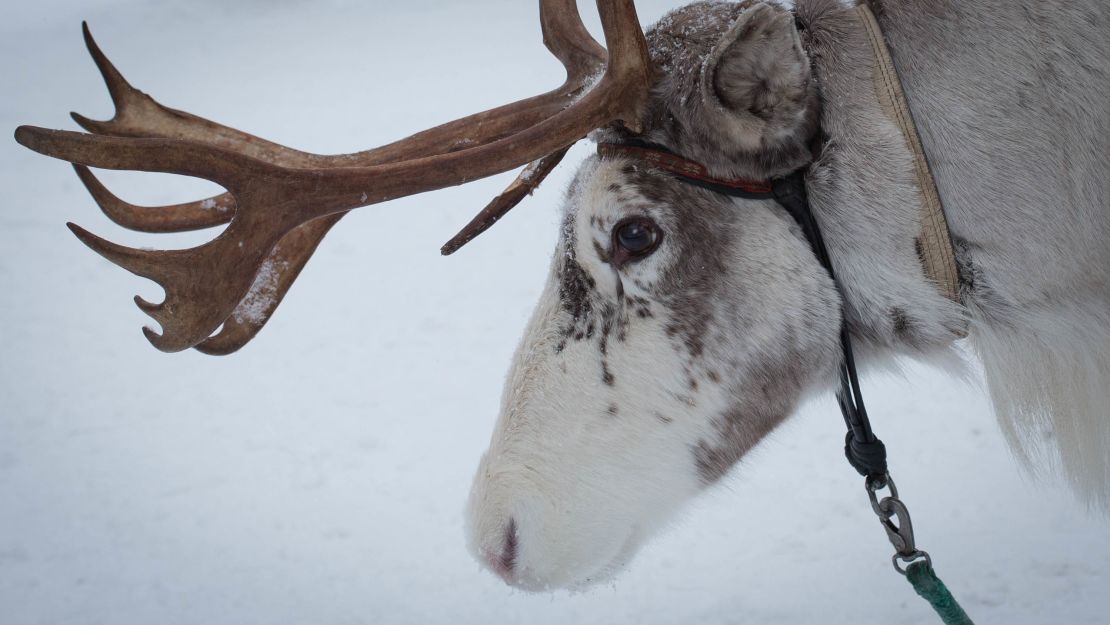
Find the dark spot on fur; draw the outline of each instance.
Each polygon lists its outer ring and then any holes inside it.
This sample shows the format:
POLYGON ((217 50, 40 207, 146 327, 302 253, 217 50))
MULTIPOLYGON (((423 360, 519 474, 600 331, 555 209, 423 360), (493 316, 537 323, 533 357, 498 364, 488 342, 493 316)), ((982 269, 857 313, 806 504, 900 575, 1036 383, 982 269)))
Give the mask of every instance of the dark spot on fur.
POLYGON ((566 258, 561 276, 560 293, 560 298, 564 308, 576 320, 585 318, 590 311, 591 307, 590 295, 596 285, 594 279, 572 258, 566 258))
POLYGON ((716 371, 711 369, 706 372, 707 379, 711 382, 715 384, 719 384, 721 380, 720 375, 716 371))
POLYGON ((562 351, 567 340, 581 341, 592 338, 597 328, 591 313, 594 307, 593 300, 596 283, 592 276, 572 257, 568 256, 564 262, 560 279, 560 299, 563 309, 571 315, 571 319, 562 330, 564 341, 555 351, 562 351))
POLYGON ((628 319, 618 300, 618 305, 606 303, 602 308, 601 313, 602 334, 607 337, 615 333, 618 342, 622 342, 626 340, 626 333, 628 325, 628 319))
POLYGON ((966 240, 958 237, 953 237, 953 244, 958 273, 961 289, 961 297, 965 298, 975 291, 978 277, 979 277, 979 271, 973 260, 971 246, 966 240))
POLYGON ((618 406, 615 404, 610 404, 607 410, 608 415, 611 416, 616 416, 618 413, 618 406))
POLYGON ((606 264, 611 264, 611 259, 608 250, 594 239, 593 244, 594 250, 600 261, 606 264))
POLYGON ((609 369, 607 359, 603 358, 601 361, 602 371, 602 380, 604 384, 611 387, 615 385, 615 377, 609 369))
POLYGON ((919 343, 918 329, 917 322, 901 308, 893 308, 890 313, 893 332, 895 337, 913 346, 917 346, 919 343))
POLYGON ((891 312, 892 323, 894 332, 896 335, 900 335, 906 332, 909 327, 909 322, 903 309, 899 308, 894 308, 891 312))
POLYGON ((683 404, 687 406, 692 408, 697 406, 696 400, 691 396, 686 394, 678 393, 671 393, 672 397, 683 404))
POLYGON ((813 355, 790 351, 777 365, 758 369, 745 386, 752 389, 759 389, 759 393, 738 394, 742 399, 718 416, 715 421, 718 436, 712 440, 702 440, 692 449, 700 477, 705 484, 712 484, 725 475, 740 459, 748 451, 789 414, 793 412, 803 384, 803 378, 811 369, 813 355))
POLYGON ((920 263, 925 267, 926 261, 926 257, 922 242, 920 237, 914 238, 914 249, 920 263))
POLYGON ((659 412, 655 412, 654 417, 664 424, 670 424, 673 422, 673 418, 666 416, 659 412))
POLYGON ((636 315, 640 318, 649 318, 653 316, 651 309, 650 302, 643 297, 635 296, 625 296, 625 305, 635 311, 636 315))

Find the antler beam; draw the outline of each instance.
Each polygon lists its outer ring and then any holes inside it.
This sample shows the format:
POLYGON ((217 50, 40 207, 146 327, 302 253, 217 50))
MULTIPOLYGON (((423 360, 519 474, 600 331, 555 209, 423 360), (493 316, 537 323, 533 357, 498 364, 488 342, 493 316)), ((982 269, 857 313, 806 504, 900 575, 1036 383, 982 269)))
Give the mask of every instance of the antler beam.
POLYGON ((350 155, 324 156, 300 152, 162 105, 128 84, 85 31, 87 43, 118 109, 112 121, 96 122, 75 114, 74 119, 94 135, 29 127, 17 128, 16 140, 35 151, 72 162, 97 202, 118 224, 142 230, 168 231, 213 226, 230 220, 227 229, 211 242, 188 250, 144 251, 115 245, 71 224, 73 231, 87 245, 116 264, 161 284, 167 293, 162 305, 136 300, 139 306, 162 325, 162 334, 143 328, 152 345, 169 352, 195 346, 208 353, 226 353, 238 348, 258 331, 328 230, 348 209, 464 183, 531 163, 535 163, 444 249, 447 254, 475 236, 524 197, 572 144, 592 130, 616 121, 637 127, 651 80, 649 59, 632 0, 597 1, 609 54, 604 74, 593 88, 588 87, 605 60, 604 51, 586 32, 573 0, 540 0, 545 43, 567 68, 567 82, 554 91, 451 122, 386 146, 350 155), (93 177, 86 167, 176 173, 207 179, 224 187, 229 193, 199 202, 160 208, 138 208, 116 198, 93 177), (269 279, 267 300, 245 302, 260 278, 269 279), (248 302, 259 314, 238 314, 248 302), (221 334, 209 338, 222 323, 221 334))

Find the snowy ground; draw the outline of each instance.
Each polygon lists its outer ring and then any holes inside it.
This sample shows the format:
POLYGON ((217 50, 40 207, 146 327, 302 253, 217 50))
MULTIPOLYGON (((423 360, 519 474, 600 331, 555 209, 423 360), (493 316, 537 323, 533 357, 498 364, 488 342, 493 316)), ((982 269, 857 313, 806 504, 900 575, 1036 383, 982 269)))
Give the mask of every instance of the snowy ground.
MULTIPOLYGON (((810 405, 665 535, 654 541, 614 584, 583 594, 522 594, 481 570, 464 549, 461 511, 471 476, 492 428, 503 373, 544 275, 556 234, 556 205, 573 165, 566 165, 509 219, 456 257, 441 259, 437 247, 507 181, 503 178, 357 211, 329 236, 268 328, 242 353, 225 359, 155 352, 138 332, 147 319, 128 300, 136 291, 157 301, 159 290, 89 253, 62 226, 69 219, 120 242, 161 247, 203 240, 198 236, 152 237, 122 232, 102 218, 67 165, 25 151, 6 138, 0 145, 0 183, 6 197, 0 220, 0 624, 395 624, 934 623, 933 617, 889 566, 889 549, 856 477, 840 458, 840 418, 829 400, 810 405)), ((107 118, 110 102, 80 42, 79 20, 88 18, 103 46, 133 82, 162 101, 302 149, 337 153, 366 147, 557 84, 562 74, 539 44, 533 3, 510 0, 471 2, 258 2, 92 0, 6 4, 0 15, 0 129, 26 123, 73 129, 67 111, 107 118)), ((939 373, 912 366, 906 379, 868 378, 865 388, 923 545, 933 552, 939 571, 980 623, 1106 623, 1110 618, 1110 521, 1089 515, 1053 483, 1032 484, 1009 459, 980 392, 939 373)), ((199 197, 211 187, 169 177, 114 174, 105 179, 132 202, 163 203, 199 197)), ((672 3, 642 0, 642 17, 653 21, 672 3)))

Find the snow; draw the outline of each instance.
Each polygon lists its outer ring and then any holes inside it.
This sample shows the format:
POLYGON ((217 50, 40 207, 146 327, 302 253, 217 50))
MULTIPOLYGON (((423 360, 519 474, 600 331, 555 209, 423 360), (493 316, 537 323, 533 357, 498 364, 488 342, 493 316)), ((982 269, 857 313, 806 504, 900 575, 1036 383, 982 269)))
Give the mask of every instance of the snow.
MULTIPOLYGON (((280 273, 289 267, 288 261, 279 261, 269 258, 262 263, 247 294, 232 313, 232 318, 239 324, 246 322, 256 325, 264 322, 278 294, 280 273)), ((274 247, 272 253, 278 253, 279 245, 274 247)))
MULTIPOLYGON (((495 228, 451 258, 440 258, 438 247, 514 175, 355 211, 327 238, 265 330, 239 354, 226 358, 156 352, 138 331, 147 318, 127 301, 136 292, 158 302, 160 289, 100 259, 75 240, 62 224, 70 219, 125 245, 179 248, 200 244, 213 234, 147 235, 124 232, 102 217, 67 165, 30 153, 9 140, 0 145, 0 178, 7 200, 0 214, 0 526, 0 623, 16 625, 59 623, 244 625, 282 623, 787 624, 936 623, 924 604, 889 566, 890 548, 869 507, 860 480, 841 458, 841 420, 829 398, 814 402, 750 456, 725 485, 706 494, 678 524, 652 543, 613 584, 583 594, 514 592, 479 567, 464 549, 461 512, 473 471, 492 431, 504 372, 545 276, 558 227, 556 205, 587 145, 577 146, 539 191, 495 228)), ((560 84, 563 70, 541 47, 533 2, 218 2, 156 3, 133 0, 57 1, 6 6, 0 29, 2 123, 74 128, 68 110, 107 119, 111 102, 81 44, 78 20, 87 17, 101 45, 133 83, 162 102, 301 149, 323 152, 353 151, 560 84)), ((913 365, 904 378, 866 378, 870 411, 892 454, 892 467, 923 547, 931 551, 940 574, 980 623, 1106 623, 1110 610, 1110 520, 1088 513, 1055 482, 1024 478, 1005 450, 979 388, 913 365)), ((214 185, 167 176, 105 172, 105 183, 134 203, 186 202, 218 193, 214 185)), ((672 3, 640 0, 643 19, 657 19, 672 3)))
POLYGON ((199 205, 201 209, 208 210, 212 210, 214 209, 220 212, 225 212, 229 209, 226 205, 218 204, 216 197, 210 197, 201 201, 199 205))

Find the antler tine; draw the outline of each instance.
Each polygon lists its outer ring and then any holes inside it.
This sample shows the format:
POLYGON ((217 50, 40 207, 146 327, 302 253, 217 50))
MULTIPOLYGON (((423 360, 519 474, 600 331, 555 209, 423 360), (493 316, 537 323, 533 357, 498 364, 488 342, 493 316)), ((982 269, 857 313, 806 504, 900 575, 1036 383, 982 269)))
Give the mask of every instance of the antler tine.
POLYGON ((464 228, 441 247, 441 255, 449 256, 491 227, 537 188, 552 170, 560 163, 571 146, 568 145, 526 166, 514 181, 475 216, 464 228))
POLYGON ((164 287, 162 274, 159 270, 159 261, 164 260, 169 251, 141 250, 120 245, 97 236, 71 222, 67 222, 67 226, 82 243, 109 261, 139 276, 150 279, 164 287))
POLYGON ((165 107, 145 93, 133 87, 103 52, 93 37, 87 23, 82 22, 82 31, 86 46, 103 78, 115 107, 115 113, 109 121, 96 121, 74 112, 70 115, 81 127, 95 134, 126 137, 165 138, 188 139, 223 146, 259 159, 288 167, 314 167, 327 165, 321 161, 329 158, 292 149, 185 112, 165 107))
MULTIPOLYGON (((251 136, 190 116, 187 130, 195 132, 201 121, 209 132, 198 137, 142 138, 87 135, 29 127, 17 128, 16 140, 33 150, 86 166, 184 174, 208 179, 225 187, 234 197, 237 211, 225 231, 208 243, 192 249, 155 252, 128 250, 76 229, 82 240, 114 262, 161 284, 167 293, 162 305, 139 304, 162 325, 163 333, 146 332, 153 345, 165 351, 176 351, 200 344, 241 305, 275 246, 295 229, 322 217, 333 217, 352 208, 455 185, 512 169, 558 152, 596 128, 618 120, 635 128, 643 112, 651 77, 647 51, 632 0, 597 1, 609 53, 607 69, 596 85, 579 98, 574 84, 574 60, 582 55, 568 55, 568 87, 469 117, 363 154, 369 160, 405 152, 410 158, 354 167, 306 167, 271 161, 251 136), (485 143, 460 149, 457 138, 466 137, 468 125, 485 143), (430 151, 429 146, 444 148, 441 152, 430 151)), ((541 0, 544 11, 568 11, 567 0, 541 0)), ((549 28, 549 41, 579 42, 581 33, 558 39, 559 32, 549 28)), ((576 13, 544 24, 573 26, 576 13)))
POLYGON ((166 233, 190 231, 226 224, 231 220, 235 207, 233 196, 226 193, 200 201, 157 207, 142 207, 127 203, 110 192, 86 166, 73 165, 77 175, 103 212, 116 224, 132 230, 151 233, 166 233))
POLYGON ((297 168, 318 168, 371 166, 470 148, 501 139, 524 127, 535 124, 565 108, 570 98, 589 86, 589 79, 605 61, 604 49, 585 30, 572 0, 542 0, 540 11, 549 17, 544 22, 545 37, 550 32, 549 48, 567 69, 568 79, 560 87, 546 93, 455 120, 376 148, 350 154, 322 155, 299 151, 217 123, 192 114, 167 107, 130 85, 99 47, 87 25, 83 22, 83 33, 89 52, 101 73, 116 108, 115 116, 107 122, 96 121, 75 113, 70 114, 83 128, 96 134, 113 136, 184 139, 213 144, 281 166, 297 168), (556 4, 557 10, 545 9, 546 4, 556 4), (562 14, 571 11, 574 19, 568 19, 562 14))
MULTIPOLYGON (((581 20, 575 0, 562 0, 556 4, 541 3, 541 17, 543 21, 544 41, 553 54, 562 60, 568 72, 568 82, 573 75, 586 76, 595 71, 608 58, 607 77, 615 62, 632 64, 620 67, 616 71, 650 71, 650 62, 642 32, 637 24, 635 34, 630 34, 630 29, 620 29, 613 38, 610 31, 606 30, 606 41, 612 52, 607 52, 589 34, 581 20)), ((507 189, 483 209, 441 248, 441 255, 450 255, 490 228, 536 188, 563 158, 570 146, 569 145, 529 165, 507 189)), ((638 130, 638 119, 621 120, 633 130, 638 130)), ((598 5, 604 23, 606 19, 605 9, 610 6, 599 0, 598 5)), ((633 20, 637 16, 632 6, 633 20)), ((616 17, 610 14, 610 21, 616 17)))
MULTIPOLYGON (((586 81, 603 67, 607 59, 607 52, 587 31, 578 12, 576 0, 560 0, 556 3, 541 3, 541 22, 545 45, 563 64, 567 71, 567 81, 586 81)), ((534 191, 562 160, 571 146, 568 145, 528 165, 508 187, 485 207, 459 232, 441 247, 441 255, 449 256, 487 230, 534 191)))
POLYGON ((567 71, 569 81, 588 78, 604 67, 607 59, 607 52, 590 34, 583 23, 577 5, 577 0, 559 0, 552 2, 540 2, 541 28, 545 45, 552 54, 561 61, 567 71))
POLYGON ((218 334, 210 337, 195 346, 197 350, 208 355, 225 355, 235 352, 251 340, 266 323, 281 302, 315 250, 326 234, 342 217, 345 213, 338 213, 306 223, 285 235, 265 259, 262 266, 265 270, 258 272, 246 296, 242 299, 224 322, 218 334))
POLYGON ((91 132, 102 134, 112 134, 113 127, 123 126, 120 122, 129 112, 133 110, 143 94, 131 86, 98 46, 92 36, 86 21, 82 21, 82 32, 86 47, 98 68, 107 87, 115 108, 113 119, 106 122, 92 120, 75 112, 70 113, 71 117, 81 126, 91 132))
POLYGON ((180 174, 209 180, 228 189, 250 181, 252 177, 268 174, 278 176, 290 170, 243 154, 188 140, 137 138, 92 135, 69 131, 53 130, 30 126, 19 126, 15 132, 15 139, 22 145, 39 153, 80 165, 108 169, 180 174))

